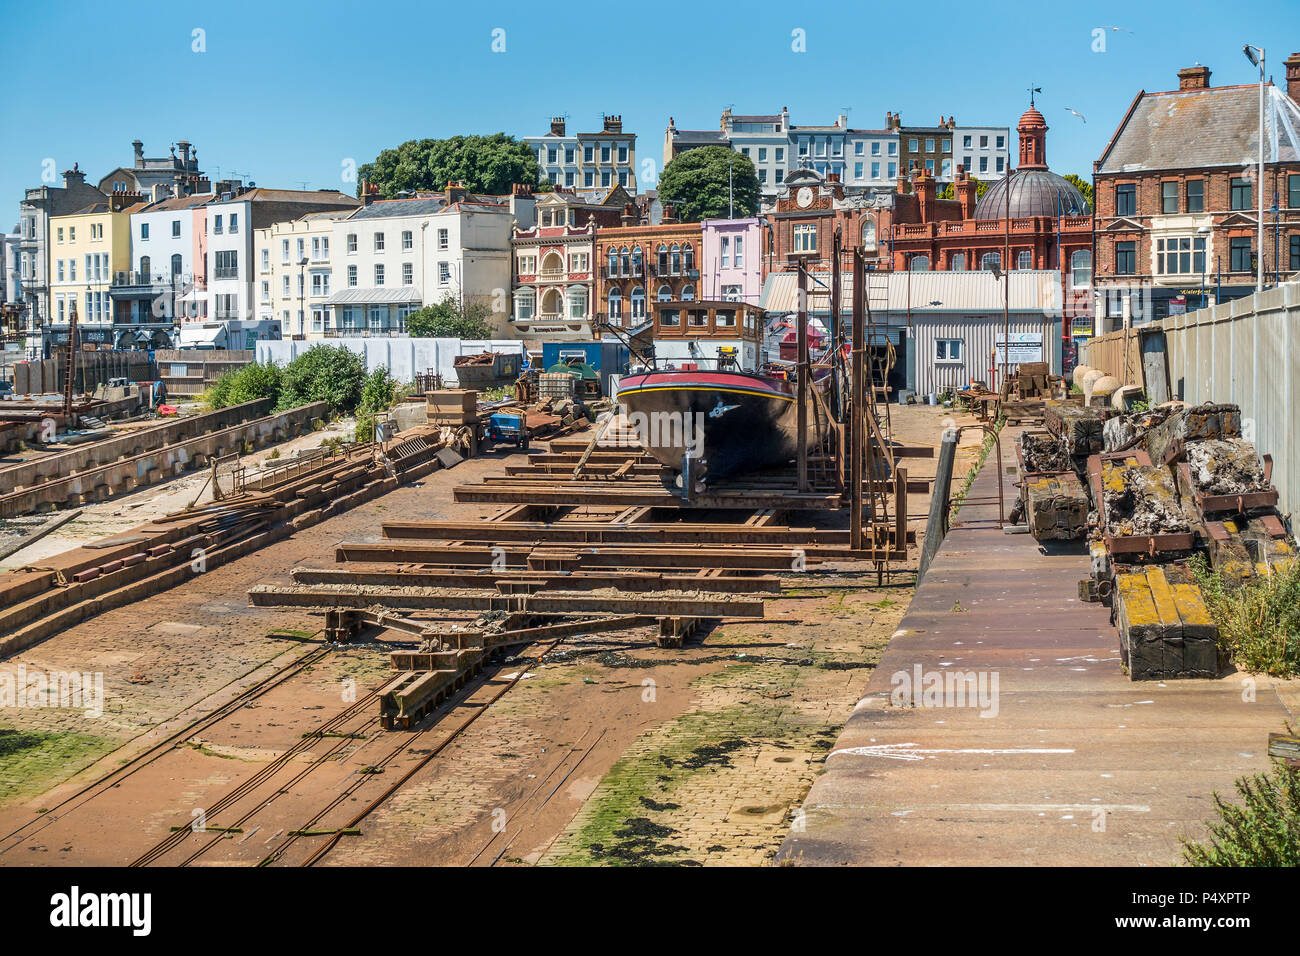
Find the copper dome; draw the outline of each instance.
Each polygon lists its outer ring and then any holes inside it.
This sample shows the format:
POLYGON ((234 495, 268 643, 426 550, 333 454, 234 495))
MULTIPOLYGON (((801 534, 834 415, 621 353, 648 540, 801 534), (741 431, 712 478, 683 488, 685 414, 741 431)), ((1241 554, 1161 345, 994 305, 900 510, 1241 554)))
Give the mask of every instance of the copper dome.
POLYGON ((975 218, 981 220, 996 220, 1005 218, 1008 211, 1007 189, 1010 188, 1009 213, 1013 219, 1035 216, 1086 215, 1091 211, 1089 205, 1077 188, 1061 176, 1046 169, 1023 169, 993 183, 976 204, 975 218))

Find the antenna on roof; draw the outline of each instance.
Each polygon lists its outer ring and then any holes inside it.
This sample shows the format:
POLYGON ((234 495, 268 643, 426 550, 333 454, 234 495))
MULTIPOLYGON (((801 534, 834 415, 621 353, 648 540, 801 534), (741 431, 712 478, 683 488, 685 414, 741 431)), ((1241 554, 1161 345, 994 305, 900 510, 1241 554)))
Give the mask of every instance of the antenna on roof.
POLYGON ((309 185, 308 181, 297 181, 301 187, 302 191, 307 191, 309 185))

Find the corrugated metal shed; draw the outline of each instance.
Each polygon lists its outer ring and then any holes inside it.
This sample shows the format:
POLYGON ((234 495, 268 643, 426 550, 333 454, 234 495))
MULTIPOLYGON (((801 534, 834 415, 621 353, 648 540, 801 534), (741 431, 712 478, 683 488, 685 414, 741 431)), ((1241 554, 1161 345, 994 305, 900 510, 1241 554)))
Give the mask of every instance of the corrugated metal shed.
MULTIPOLYGON (((896 272, 871 274, 868 281, 873 312, 886 311, 907 314, 909 302, 913 316, 923 313, 960 313, 1004 310, 1004 281, 985 271, 929 271, 925 272, 896 272)), ((1060 313, 1061 276, 1053 270, 1025 270, 1010 272, 1009 307, 1011 312, 1060 313)), ((795 311, 797 274, 793 272, 775 272, 768 275, 759 303, 760 307, 771 312, 795 311)), ((814 273, 809 277, 809 312, 825 314, 829 313, 830 273, 814 273)), ((852 305, 852 275, 845 274, 842 281, 841 308, 844 313, 850 312, 852 305)))

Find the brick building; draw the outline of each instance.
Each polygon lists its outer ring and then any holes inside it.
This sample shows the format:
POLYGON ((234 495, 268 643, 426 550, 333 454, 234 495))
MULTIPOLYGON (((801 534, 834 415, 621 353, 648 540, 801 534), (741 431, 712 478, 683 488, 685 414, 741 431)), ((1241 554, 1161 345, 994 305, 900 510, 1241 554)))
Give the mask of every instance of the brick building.
POLYGON ((1061 276, 1062 297, 1077 333, 1086 334, 1091 330, 1092 221, 1088 204, 1075 185, 1049 170, 1046 159, 1047 123, 1033 106, 1019 120, 1019 165, 1008 177, 995 182, 977 202, 975 181, 959 166, 954 186, 956 200, 937 199, 937 179, 925 168, 913 169, 911 185, 900 179, 890 230, 885 236, 893 269, 960 271, 1002 269, 1004 258, 1013 270, 1053 270, 1061 276))
POLYGON ((907 171, 917 165, 943 183, 951 181, 954 175, 953 162, 953 139, 956 126, 955 117, 941 117, 938 126, 904 126, 901 122, 901 114, 887 114, 887 124, 899 135, 900 170, 907 171))
MULTIPOLYGON (((1258 84, 1212 87, 1209 68, 1198 65, 1179 71, 1177 91, 1138 93, 1094 167, 1096 218, 1096 320, 1101 332, 1121 326, 1126 316, 1139 323, 1203 303, 1246 295, 1255 290, 1258 247, 1258 84)), ((1266 286, 1300 270, 1300 139, 1300 53, 1285 60, 1286 92, 1270 84, 1266 88, 1263 264, 1266 286)))
POLYGON ((701 223, 679 223, 673 218, 671 205, 664 208, 664 219, 656 226, 635 223, 635 206, 628 206, 621 226, 596 230, 597 294, 598 317, 615 326, 632 327, 644 323, 647 315, 647 301, 694 300, 700 298, 700 257, 703 246, 703 233, 701 223))
POLYGON ((810 269, 829 271, 835 231, 840 229, 842 248, 845 253, 860 244, 869 260, 881 255, 877 237, 888 233, 895 197, 893 193, 846 194, 838 173, 823 175, 810 168, 799 168, 791 171, 786 177, 783 190, 776 199, 774 210, 767 217, 768 233, 764 255, 765 272, 784 271, 793 268, 792 260, 797 257, 811 258, 810 269))
POLYGON ((595 238, 598 227, 614 227, 621 223, 625 205, 633 199, 620 185, 607 190, 603 202, 586 202, 576 194, 562 188, 538 198, 535 205, 536 225, 514 228, 511 241, 513 256, 513 329, 519 337, 568 340, 590 340, 592 312, 597 311, 595 238))

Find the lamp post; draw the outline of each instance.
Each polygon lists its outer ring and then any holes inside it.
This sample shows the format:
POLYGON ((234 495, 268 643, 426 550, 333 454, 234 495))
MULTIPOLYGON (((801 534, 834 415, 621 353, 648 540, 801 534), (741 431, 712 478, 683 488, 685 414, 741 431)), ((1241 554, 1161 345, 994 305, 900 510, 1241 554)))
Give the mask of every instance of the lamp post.
MULTIPOLYGON (((1208 254, 1208 238, 1203 241, 1205 241, 1205 247, 1201 252, 1202 263, 1201 276, 1201 308, 1207 307, 1206 273, 1208 254)), ((1197 236, 1209 237, 1211 231, 1208 226, 1202 226, 1197 229, 1197 236)))
POLYGON ((1247 43, 1243 48, 1243 53, 1250 62, 1259 67, 1259 106, 1258 137, 1259 143, 1258 176, 1256 186, 1258 213, 1257 264, 1257 276, 1256 293, 1263 291, 1264 206, 1265 150, 1264 146, 1265 128, 1265 49, 1247 43))

